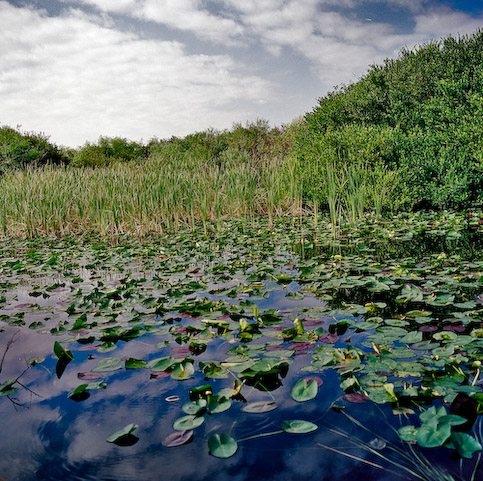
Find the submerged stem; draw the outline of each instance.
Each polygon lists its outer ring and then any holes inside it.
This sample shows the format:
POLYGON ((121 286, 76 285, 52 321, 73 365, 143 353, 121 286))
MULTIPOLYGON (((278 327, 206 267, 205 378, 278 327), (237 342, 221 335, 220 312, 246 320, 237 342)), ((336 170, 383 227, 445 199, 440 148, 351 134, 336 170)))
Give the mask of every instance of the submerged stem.
POLYGON ((280 434, 285 432, 285 430, 279 430, 277 431, 271 432, 254 435, 244 438, 241 439, 237 441, 238 443, 257 438, 280 434))

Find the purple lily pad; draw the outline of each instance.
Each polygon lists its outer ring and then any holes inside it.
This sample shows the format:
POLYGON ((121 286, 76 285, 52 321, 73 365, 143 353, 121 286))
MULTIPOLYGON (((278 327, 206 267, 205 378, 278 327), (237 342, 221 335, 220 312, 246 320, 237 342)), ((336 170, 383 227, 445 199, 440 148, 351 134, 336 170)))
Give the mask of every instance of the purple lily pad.
POLYGON ((323 385, 323 381, 320 377, 316 376, 309 376, 311 377, 306 377, 305 379, 307 383, 307 384, 312 380, 314 380, 317 384, 318 387, 320 387, 323 385))
POLYGON ((324 343, 333 344, 337 343, 339 340, 340 339, 338 335, 328 333, 330 334, 325 334, 321 336, 319 336, 319 341, 324 343))
POLYGON ((297 351, 301 351, 315 347, 315 345, 314 343, 306 342, 301 342, 299 343, 294 343, 289 346, 289 348, 294 350, 297 351))
POLYGON ((163 446, 168 447, 177 447, 186 444, 190 443, 193 439, 193 430, 186 430, 182 431, 177 431, 173 432, 165 437, 162 442, 163 446))
POLYGON ((448 324, 443 327, 443 329, 447 331, 458 332, 464 332, 466 328, 464 325, 460 324, 448 324))
POLYGON ((93 372, 85 372, 83 373, 78 373, 77 375, 78 379, 87 380, 95 380, 100 379, 103 377, 102 374, 97 373, 93 372))
POLYGON ((162 371, 164 372, 152 372, 150 376, 151 379, 164 379, 170 377, 170 372, 166 372, 162 371))
POLYGON ((433 332, 439 329, 437 328, 439 327, 432 325, 424 325, 419 328, 419 331, 424 332, 433 332))
POLYGON ((90 345, 85 345, 77 348, 76 350, 79 351, 85 351, 96 350, 99 346, 100 348, 101 344, 97 344, 93 345, 94 344, 88 344, 90 345))
POLYGON ((324 322, 323 320, 315 319, 303 319, 302 322, 304 326, 317 326, 323 324, 324 324, 324 322))
POLYGON ((369 398, 369 397, 359 393, 348 393, 343 395, 343 399, 344 399, 349 402, 354 403, 363 403, 370 399, 369 398))

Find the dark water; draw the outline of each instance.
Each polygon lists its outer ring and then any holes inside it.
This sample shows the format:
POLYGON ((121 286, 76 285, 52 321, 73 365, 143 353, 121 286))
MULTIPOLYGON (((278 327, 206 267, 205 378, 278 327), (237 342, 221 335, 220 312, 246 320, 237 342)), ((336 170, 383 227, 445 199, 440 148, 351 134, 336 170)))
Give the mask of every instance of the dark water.
MULTIPOLYGON (((189 401, 189 390, 208 382, 197 368, 192 379, 180 382, 170 378, 152 379, 150 369, 120 370, 102 373, 108 388, 90 391, 87 399, 75 402, 66 395, 85 381, 79 380, 78 373, 90 373, 100 359, 107 357, 154 359, 179 346, 158 347, 167 335, 149 333, 126 342, 120 339, 113 352, 97 352, 96 344, 65 343, 75 356, 60 377, 56 373, 57 360, 52 351, 54 341, 72 338, 75 334, 66 332, 56 336, 28 327, 32 322, 43 321, 47 330, 69 319, 66 311, 76 291, 69 285, 52 290, 48 298, 34 297, 29 293, 55 281, 50 272, 46 278, 41 272, 36 276, 24 274, 20 283, 11 288, 3 288, 8 298, 0 313, 10 317, 0 334, 0 354, 4 355, 0 377, 0 383, 18 378, 17 392, 0 398, 0 477, 6 481, 97 480, 239 481, 266 480, 288 481, 306 479, 329 480, 334 481, 416 479, 399 468, 403 456, 385 448, 378 452, 394 461, 383 460, 366 449, 380 437, 395 443, 406 452, 393 430, 408 422, 404 415, 394 415, 389 404, 378 405, 369 401, 359 405, 343 399, 339 373, 329 368, 316 374, 323 382, 315 399, 302 404, 291 399, 291 388, 297 380, 314 374, 299 370, 309 364, 312 351, 295 355, 286 375, 278 377, 279 387, 268 392, 245 385, 242 392, 247 402, 275 400, 278 409, 262 414, 248 414, 242 411, 244 401, 234 401, 230 409, 220 414, 206 415, 204 424, 194 430, 194 440, 189 444, 175 448, 163 447, 162 440, 173 431, 173 421, 185 415, 181 407, 189 401), (210 455, 206 440, 214 433, 225 432, 238 440, 255 435, 279 430, 283 420, 300 419, 318 424, 315 432, 304 434, 283 433, 240 442, 237 454, 227 459, 220 459, 210 455), (105 441, 110 434, 130 423, 140 426, 134 433, 140 439, 132 446, 118 446, 105 441), (18 312, 24 312, 24 326, 12 325, 12 317, 18 312), (27 359, 44 356, 45 361, 27 369, 27 359), (335 403, 361 424, 354 424, 345 414, 332 409, 335 403), (40 307, 33 310, 24 305, 36 303, 40 307)), ((336 306, 351 299, 360 303, 378 300, 371 292, 336 293, 329 302, 296 281, 284 286, 271 281, 264 281, 263 296, 252 293, 241 296, 242 301, 252 300, 261 310, 277 309, 286 314, 279 328, 286 328, 309 307, 326 307, 330 303, 336 306), (286 296, 301 290, 306 294, 302 300, 286 296)), ((376 259, 420 255, 448 250, 466 253, 471 259, 481 250, 481 239, 468 236, 456 246, 439 238, 384 245, 356 246, 359 254, 366 249, 375 249, 372 254, 376 259)), ((222 361, 238 341, 222 338, 210 342, 204 352, 194 356, 196 367, 199 361, 222 361)), ((429 463, 440 466, 443 471, 459 473, 459 461, 450 459, 450 451, 425 450, 429 463)), ((81 273, 84 278, 93 277, 91 285, 101 278, 104 290, 115 287, 126 272, 92 272, 88 269, 81 273)), ((233 386, 233 378, 209 380, 214 392, 233 386)), ((296 254, 307 259, 330 255, 322 248, 312 248, 296 254)), ((132 266, 126 269, 131 278, 152 277, 153 271, 138 271, 132 266)), ((174 325, 189 325, 193 319, 173 311, 174 325)), ((209 297, 239 305, 240 299, 212 293, 209 297)), ((352 332, 351 344, 359 347, 367 334, 352 332)), ((320 324, 328 333, 328 325, 339 319, 320 316, 320 324)), ((462 469, 463 479, 469 479, 473 464, 462 469)), ((150 296, 157 297, 166 293, 148 289, 150 296)), ((334 347, 347 346, 342 335, 334 347)), ((269 337, 251 342, 271 341, 269 337)), ((481 471, 474 479, 483 479, 481 471)))

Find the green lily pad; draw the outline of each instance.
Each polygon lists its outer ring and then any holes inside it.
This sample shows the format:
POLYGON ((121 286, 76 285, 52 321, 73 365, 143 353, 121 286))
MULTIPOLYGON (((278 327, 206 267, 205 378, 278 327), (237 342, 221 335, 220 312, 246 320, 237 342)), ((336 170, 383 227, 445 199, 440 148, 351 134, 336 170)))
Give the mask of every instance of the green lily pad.
POLYGON ((120 430, 115 432, 108 437, 106 441, 110 443, 115 443, 121 439, 123 437, 132 434, 138 427, 138 425, 133 424, 129 424, 120 430))
POLYGON ((223 432, 222 434, 216 434, 212 436, 208 439, 208 445, 210 453, 214 456, 220 458, 228 458, 234 455, 238 448, 238 444, 233 438, 223 432))
POLYGON ((183 405, 182 409, 186 414, 191 415, 197 415, 203 411, 206 407, 208 402, 204 399, 197 399, 199 400, 192 401, 183 405))
POLYGON ((250 413, 262 413, 269 412, 276 409, 277 407, 275 401, 258 401, 260 402, 256 402, 245 405, 242 409, 242 411, 250 413))
POLYGON ((176 431, 186 431, 194 429, 200 426, 205 422, 205 418, 201 416, 187 415, 178 419, 174 422, 173 427, 176 431))
POLYGON ((301 379, 292 387, 291 395, 294 400, 298 402, 304 402, 313 399, 317 396, 318 391, 318 387, 317 383, 314 379, 310 380, 305 379, 301 379))
POLYGON ((54 352, 58 359, 66 359, 71 360, 73 359, 73 355, 71 351, 67 350, 61 346, 61 344, 57 341, 55 341, 54 346, 54 352))
POLYGON ((287 420, 282 423, 282 428, 285 432, 295 434, 299 434, 308 433, 316 430, 319 427, 315 424, 307 421, 301 420, 287 420))
POLYGON ((109 357, 107 358, 102 359, 98 362, 98 366, 95 368, 91 370, 94 372, 110 372, 122 369, 123 365, 123 364, 120 358, 114 357, 109 357))
POLYGON ((471 459, 474 452, 481 451, 482 447, 479 441, 469 434, 455 431, 451 433, 451 437, 450 440, 453 446, 463 458, 471 459))

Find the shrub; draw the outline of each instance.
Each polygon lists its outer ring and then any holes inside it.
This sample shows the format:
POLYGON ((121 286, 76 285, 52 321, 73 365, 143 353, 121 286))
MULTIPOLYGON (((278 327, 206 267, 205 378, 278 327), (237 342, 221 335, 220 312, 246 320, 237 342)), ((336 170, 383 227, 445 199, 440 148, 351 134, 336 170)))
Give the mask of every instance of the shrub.
POLYGON ((74 153, 72 163, 75 166, 86 166, 93 167, 107 165, 116 161, 128 161, 145 159, 148 154, 148 148, 136 142, 119 137, 110 138, 108 137, 100 137, 96 145, 88 142, 74 153))
POLYGON ((68 163, 69 159, 67 153, 49 141, 47 137, 42 134, 38 134, 30 132, 22 132, 7 126, 0 126, 0 175, 11 169, 21 169, 27 166, 39 166, 47 164, 57 164, 68 163))
POLYGON ((324 192, 328 189, 322 173, 329 162, 337 171, 335 178, 342 178, 347 165, 362 164, 376 170, 383 168, 391 172, 393 197, 385 207, 402 208, 464 208, 482 201, 483 171, 482 145, 483 127, 483 31, 477 31, 474 35, 457 38, 449 37, 439 42, 433 41, 414 50, 403 49, 397 59, 387 60, 380 66, 372 66, 366 75, 354 84, 340 87, 319 100, 318 104, 305 118, 305 126, 300 130, 295 143, 295 152, 300 162, 301 174, 304 179, 304 195, 306 199, 324 202, 324 192))

